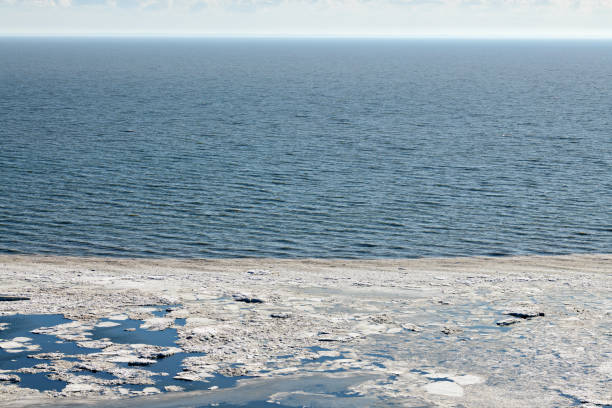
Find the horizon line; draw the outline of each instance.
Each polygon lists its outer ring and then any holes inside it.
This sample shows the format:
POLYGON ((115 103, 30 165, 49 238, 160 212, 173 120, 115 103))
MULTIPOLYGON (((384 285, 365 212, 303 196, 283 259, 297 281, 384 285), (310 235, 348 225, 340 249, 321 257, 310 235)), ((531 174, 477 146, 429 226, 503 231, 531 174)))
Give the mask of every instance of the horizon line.
POLYGON ((605 35, 515 35, 469 35, 451 34, 429 35, 398 35, 376 34, 272 34, 242 33, 238 34, 204 33, 33 33, 0 33, 0 38, 106 38, 163 39, 386 39, 409 40, 565 40, 588 41, 597 40, 601 41, 612 40, 612 33, 605 35))

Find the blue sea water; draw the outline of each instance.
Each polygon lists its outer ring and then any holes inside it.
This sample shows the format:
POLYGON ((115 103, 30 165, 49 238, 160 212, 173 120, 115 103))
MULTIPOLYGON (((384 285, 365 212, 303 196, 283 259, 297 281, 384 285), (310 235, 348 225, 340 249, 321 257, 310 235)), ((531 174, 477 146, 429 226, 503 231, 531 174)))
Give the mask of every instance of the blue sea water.
POLYGON ((0 252, 79 255, 179 257, 344 257, 349 258, 451 256, 612 252, 612 41, 523 41, 235 39, 150 39, 4 38, 0 40, 0 252))

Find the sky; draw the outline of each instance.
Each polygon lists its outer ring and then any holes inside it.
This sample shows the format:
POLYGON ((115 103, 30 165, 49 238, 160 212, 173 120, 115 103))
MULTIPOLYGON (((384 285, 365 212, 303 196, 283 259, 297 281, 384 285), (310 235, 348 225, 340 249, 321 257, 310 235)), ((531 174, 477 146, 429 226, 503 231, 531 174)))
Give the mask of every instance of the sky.
POLYGON ((612 38, 612 0, 0 0, 0 35, 77 35, 186 36, 363 37, 540 38, 612 38))

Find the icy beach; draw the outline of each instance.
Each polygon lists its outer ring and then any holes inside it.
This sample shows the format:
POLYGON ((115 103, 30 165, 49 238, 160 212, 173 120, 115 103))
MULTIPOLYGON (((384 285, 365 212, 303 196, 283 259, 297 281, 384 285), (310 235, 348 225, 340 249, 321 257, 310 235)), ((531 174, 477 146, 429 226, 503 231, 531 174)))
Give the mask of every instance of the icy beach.
POLYGON ((92 405, 104 401, 104 406, 124 406, 142 403, 148 406, 207 406, 213 404, 243 405, 255 402, 277 406, 300 406, 307 404, 347 406, 469 407, 492 406, 609 406, 612 402, 610 393, 612 330, 612 256, 606 255, 549 256, 392 260, 289 260, 273 259, 175 260, 9 256, 0 256, 0 282, 4 298, 0 303, 0 402, 4 406, 92 405))

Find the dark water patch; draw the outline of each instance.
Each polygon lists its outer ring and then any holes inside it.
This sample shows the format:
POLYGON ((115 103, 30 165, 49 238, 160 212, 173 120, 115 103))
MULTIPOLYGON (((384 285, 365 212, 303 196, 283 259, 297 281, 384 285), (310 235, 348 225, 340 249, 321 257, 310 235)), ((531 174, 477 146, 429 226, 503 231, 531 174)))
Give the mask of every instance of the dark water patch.
POLYGON ((176 347, 177 329, 169 328, 159 331, 152 331, 139 328, 144 322, 130 319, 121 321, 113 321, 101 318, 100 322, 106 322, 110 321, 114 323, 119 323, 119 326, 107 327, 97 327, 90 331, 92 334, 91 338, 95 340, 106 338, 110 339, 113 343, 132 344, 142 343, 143 344, 152 344, 164 347, 176 347))
MULTIPOLYGON (((53 363, 47 359, 31 358, 27 356, 35 354, 57 352, 69 355, 61 360, 77 361, 81 359, 87 362, 87 354, 100 352, 100 349, 79 347, 76 342, 61 340, 52 334, 32 334, 32 330, 42 327, 49 327, 72 322, 60 315, 15 315, 0 317, 0 323, 8 323, 7 329, 0 331, 0 340, 10 340, 16 337, 27 337, 32 339, 22 344, 40 346, 37 350, 25 350, 14 354, 0 348, 0 370, 15 370, 34 366, 38 364, 53 363)), ((154 386, 163 391, 163 387, 171 385, 179 386, 188 391, 207 389, 213 386, 224 388, 235 386, 238 379, 248 377, 227 377, 217 374, 210 378, 207 382, 177 380, 172 377, 183 370, 182 363, 185 358, 201 356, 205 354, 180 352, 169 356, 156 359, 154 363, 139 368, 154 373, 154 386)), ((146 344, 164 347, 176 347, 177 329, 167 329, 160 331, 151 331, 139 328, 143 321, 127 319, 121 321, 111 321, 119 324, 112 327, 97 327, 90 331, 89 340, 108 339, 115 344, 146 344)), ((50 390, 60 391, 66 386, 66 382, 47 378, 50 371, 36 374, 18 374, 22 379, 19 386, 37 389, 41 391, 50 390)), ((70 374, 80 376, 88 375, 103 380, 119 380, 110 372, 75 368, 69 370, 70 374)), ((141 391, 149 385, 121 384, 120 386, 133 391, 141 391)), ((115 363, 120 368, 135 368, 126 363, 115 363)), ((165 315, 167 306, 157 308, 165 315)), ((100 323, 112 320, 101 319, 100 323)))
POLYGON ((8 323, 8 328, 0 332, 0 338, 19 337, 31 337, 30 331, 37 328, 48 326, 53 326, 70 322, 70 320, 65 318, 61 315, 57 314, 53 315, 49 314, 41 314, 39 315, 18 315, 0 316, 0 323, 8 323))
MULTIPOLYGON (((80 348, 73 342, 67 342, 61 341, 55 336, 43 334, 34 334, 30 331, 45 326, 51 326, 71 322, 60 315, 14 315, 0 317, 0 323, 9 323, 8 329, 0 331, 0 339, 10 340, 16 337, 27 337, 33 339, 24 344, 38 345, 41 349, 35 350, 25 350, 18 353, 10 353, 5 350, 0 350, 0 370, 16 370, 20 368, 29 368, 39 364, 48 362, 48 360, 29 358, 29 355, 41 353, 56 352, 72 355, 98 351, 97 349, 80 348)), ((18 384, 20 387, 31 388, 41 391, 51 390, 60 391, 67 384, 62 381, 52 380, 47 377, 48 372, 31 374, 27 373, 17 373, 21 380, 18 384)))
POLYGON ((17 374, 21 380, 18 384, 20 387, 27 388, 35 389, 41 391, 60 391, 67 385, 64 381, 48 379, 47 373, 28 374, 22 373, 17 374))
POLYGON ((28 355, 46 352, 57 352, 71 355, 82 354, 99 350, 78 347, 75 342, 61 340, 55 336, 44 334, 34 334, 30 332, 36 328, 52 326, 71 322, 61 315, 13 315, 11 316, 0 316, 0 323, 8 323, 9 325, 7 329, 0 331, 0 339, 6 340, 10 340, 16 337, 27 337, 33 339, 25 344, 30 344, 37 345, 41 348, 37 350, 25 350, 18 353, 10 353, 0 349, 0 369, 14 369, 22 367, 30 367, 43 361, 44 360, 32 359, 28 358, 28 355))
MULTIPOLYGON (((122 320, 112 320, 107 318, 98 320, 98 324, 110 322, 116 324, 116 326, 106 327, 96 327, 91 331, 91 338, 95 340, 106 338, 110 339, 113 343, 134 344, 140 343, 145 344, 152 344, 164 347, 176 347, 177 330, 173 328, 167 328, 163 330, 148 330, 140 328, 144 321, 130 319, 122 320)), ((163 306, 147 305, 156 309, 150 312, 157 317, 166 317, 167 313, 173 309, 180 307, 182 305, 169 305, 163 306)), ((175 319, 180 321, 178 325, 184 325, 187 319, 175 319)))

